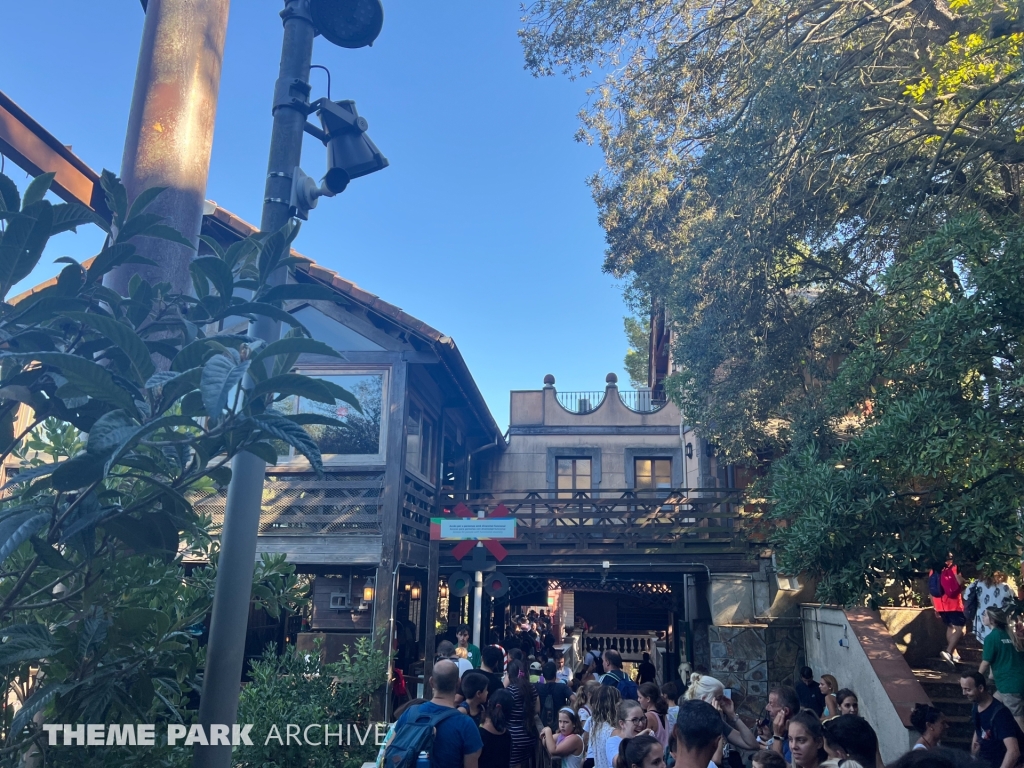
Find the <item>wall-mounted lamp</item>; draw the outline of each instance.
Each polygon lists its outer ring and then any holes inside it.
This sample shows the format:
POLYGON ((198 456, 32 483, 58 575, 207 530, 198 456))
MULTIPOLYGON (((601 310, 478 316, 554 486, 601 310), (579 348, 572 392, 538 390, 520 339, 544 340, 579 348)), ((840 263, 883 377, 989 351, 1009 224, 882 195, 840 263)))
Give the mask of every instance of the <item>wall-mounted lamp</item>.
POLYGON ((692 459, 694 454, 693 447, 692 443, 687 443, 685 447, 685 454, 687 459, 692 459))
POLYGON ((417 600, 421 599, 422 591, 421 585, 417 582, 411 586, 410 596, 412 600, 417 600))
POLYGON ((439 585, 439 597, 446 600, 449 596, 449 589, 448 585, 446 581, 442 581, 439 585))
POLYGON ((404 590, 407 592, 411 591, 411 585, 410 583, 406 583, 404 590))
POLYGON ((363 587, 362 600, 366 603, 372 603, 374 598, 375 586, 374 577, 370 576, 363 587))

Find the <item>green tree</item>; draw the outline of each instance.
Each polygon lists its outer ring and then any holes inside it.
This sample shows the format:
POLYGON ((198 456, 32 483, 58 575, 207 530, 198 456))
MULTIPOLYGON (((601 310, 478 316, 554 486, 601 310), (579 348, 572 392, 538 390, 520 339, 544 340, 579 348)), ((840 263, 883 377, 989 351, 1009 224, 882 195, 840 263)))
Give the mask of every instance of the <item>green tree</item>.
POLYGON ((646 318, 641 319, 627 316, 624 320, 624 329, 629 347, 624 359, 624 366, 633 387, 648 386, 649 360, 649 345, 650 321, 646 318))
POLYGON ((379 693, 386 678, 387 658, 366 638, 360 638, 352 649, 345 648, 337 662, 324 664, 318 647, 312 654, 292 649, 280 656, 269 648, 262 660, 253 664, 251 680, 240 695, 239 722, 253 723, 253 745, 239 748, 234 757, 235 764, 243 767, 278 768, 355 768, 375 758, 378 749, 375 723, 371 717, 373 696, 379 693), (287 723, 321 725, 310 731, 310 741, 323 742, 323 746, 297 745, 283 742, 287 723), (329 727, 332 734, 345 733, 341 745, 336 735, 326 745, 324 728, 329 727), (275 726, 282 739, 266 739, 275 726))
MULTIPOLYGON (((267 286, 267 275, 294 262, 288 251, 297 227, 257 235, 224 249, 211 242, 214 254, 193 261, 195 296, 172 295, 167 285, 132 279, 129 296, 122 297, 102 285, 103 274, 120 265, 148 261, 135 245, 152 236, 185 241, 146 209, 162 190, 146 190, 129 207, 125 188, 106 171, 101 180, 113 219, 103 251, 84 265, 69 258, 56 281, 13 304, 0 302, 0 462, 16 451, 25 459, 0 503, 0 673, 7 686, 25 694, 20 710, 3 709, 1 760, 13 766, 30 744, 43 744, 36 716, 61 723, 164 722, 191 718, 187 700, 199 684, 201 657, 191 630, 209 610, 213 568, 186 571, 182 555, 200 553, 217 562, 206 520, 198 518, 189 500, 194 494, 229 481, 229 459, 243 449, 276 461, 275 439, 294 446, 321 472, 321 456, 304 425, 339 423, 327 416, 280 416, 267 407, 273 400, 297 394, 325 402, 345 401, 358 410, 356 398, 337 385, 288 372, 302 352, 339 356, 331 347, 313 340, 281 304, 291 298, 332 298, 327 290, 305 285, 267 286), (208 331, 229 318, 268 315, 294 326, 288 337, 265 346, 249 337, 208 331), (15 416, 22 405, 31 408, 31 424, 20 434, 14 434, 15 416)), ((44 197, 53 174, 36 178, 21 197, 11 179, 0 174, 0 300, 36 265, 51 235, 84 224, 107 225, 81 206, 49 203, 44 197)), ((253 589, 264 608, 274 613, 297 596, 293 571, 279 559, 262 563, 253 589)))
POLYGON ((1024 125, 1020 25, 1016 8, 997 0, 894 0, 873 4, 802 0, 787 4, 757 0, 539 0, 528 7, 522 36, 528 67, 537 74, 604 75, 583 115, 582 137, 599 141, 608 169, 591 181, 609 246, 605 269, 628 279, 630 297, 664 306, 674 329, 673 374, 665 387, 697 429, 735 460, 777 459, 769 486, 776 516, 794 524, 779 537, 784 563, 821 575, 821 597, 846 601, 879 593, 887 580, 908 578, 951 541, 970 560, 1006 562, 1016 529, 1017 442, 1007 386, 991 401, 993 370, 1013 370, 1008 360, 958 356, 915 361, 907 352, 925 320, 960 336, 941 335, 945 345, 963 338, 991 340, 1004 332, 986 312, 966 310, 987 272, 1006 259, 1019 227, 1024 125), (885 446, 894 467, 869 488, 834 469, 868 439, 885 446), (916 412, 918 435, 950 434, 950 445, 920 454, 895 417, 901 408, 916 412), (891 515, 890 497, 908 499, 908 516, 891 515), (952 473, 948 463, 988 468, 982 475, 952 473), (945 325, 958 310, 966 311, 958 326, 945 325), (843 517, 839 496, 856 502, 843 517), (950 427, 948 408, 963 420, 950 427))

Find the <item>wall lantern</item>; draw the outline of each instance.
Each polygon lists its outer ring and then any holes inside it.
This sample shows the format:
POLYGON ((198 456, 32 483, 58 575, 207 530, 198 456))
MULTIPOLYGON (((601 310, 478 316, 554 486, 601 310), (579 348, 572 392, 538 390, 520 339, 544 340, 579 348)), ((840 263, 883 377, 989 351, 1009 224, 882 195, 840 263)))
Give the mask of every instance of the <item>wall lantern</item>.
POLYGON ((446 600, 449 596, 449 590, 448 585, 446 581, 442 581, 439 585, 439 597, 446 600))
POLYGON ((694 454, 693 447, 692 443, 687 443, 685 447, 685 454, 688 459, 692 459, 694 454))
POLYGON ((410 583, 406 583, 404 590, 407 592, 411 591, 411 585, 410 583))
POLYGON ((422 591, 421 585, 418 582, 413 584, 411 588, 411 592, 410 596, 412 600, 417 600, 421 599, 422 591))
POLYGON ((365 603, 370 603, 374 600, 375 584, 374 578, 371 576, 366 582, 363 588, 362 599, 365 603))

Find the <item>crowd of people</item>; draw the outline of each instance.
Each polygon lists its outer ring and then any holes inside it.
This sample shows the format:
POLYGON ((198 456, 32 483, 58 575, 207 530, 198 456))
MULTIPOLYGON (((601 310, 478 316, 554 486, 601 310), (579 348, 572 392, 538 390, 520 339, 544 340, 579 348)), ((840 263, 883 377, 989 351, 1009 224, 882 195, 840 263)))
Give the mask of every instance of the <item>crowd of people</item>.
MULTIPOLYGON (((428 751, 433 768, 542 768, 550 758, 558 758, 563 768, 871 768, 884 768, 875 731, 863 715, 858 696, 829 673, 817 676, 805 666, 796 685, 773 687, 762 716, 751 726, 738 716, 730 691, 720 681, 701 671, 693 672, 685 687, 671 681, 658 686, 655 667, 648 656, 627 675, 617 650, 590 648, 574 670, 555 646, 547 616, 517 617, 504 638, 481 649, 469 642, 469 627, 456 628, 456 642, 441 641, 430 677, 432 700, 411 700, 396 711, 397 721, 378 762, 388 768, 411 768, 410 755, 428 751)), ((973 755, 942 747, 948 723, 942 712, 929 704, 918 704, 910 718, 920 736, 911 750, 888 768, 965 768, 969 762, 982 768, 1013 768, 1021 763, 1024 744, 1024 643, 1008 618, 1000 574, 968 584, 949 562, 938 568, 938 587, 956 582, 962 599, 979 603, 978 617, 950 618, 958 602, 945 592, 935 607, 954 641, 946 650, 951 660, 963 628, 970 624, 984 644, 981 666, 960 676, 961 692, 972 705, 973 755)))

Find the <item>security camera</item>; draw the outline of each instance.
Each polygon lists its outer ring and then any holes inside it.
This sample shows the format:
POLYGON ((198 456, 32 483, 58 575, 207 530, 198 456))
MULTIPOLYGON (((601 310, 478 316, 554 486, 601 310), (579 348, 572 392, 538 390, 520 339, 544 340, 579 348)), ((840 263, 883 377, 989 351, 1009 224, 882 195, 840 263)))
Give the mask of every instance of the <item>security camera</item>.
POLYGON ((328 170, 324 180, 324 188, 334 194, 342 193, 351 180, 381 170, 389 165, 388 161, 381 153, 366 133, 368 126, 367 121, 357 113, 354 101, 349 100, 334 102, 322 98, 318 103, 318 113, 325 137, 324 141, 328 151, 328 170))

